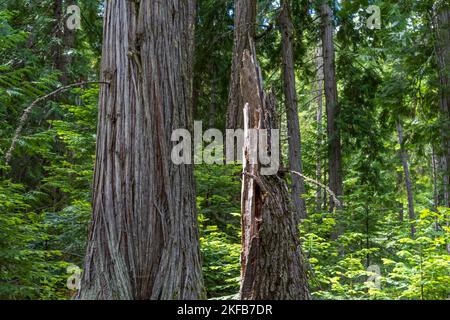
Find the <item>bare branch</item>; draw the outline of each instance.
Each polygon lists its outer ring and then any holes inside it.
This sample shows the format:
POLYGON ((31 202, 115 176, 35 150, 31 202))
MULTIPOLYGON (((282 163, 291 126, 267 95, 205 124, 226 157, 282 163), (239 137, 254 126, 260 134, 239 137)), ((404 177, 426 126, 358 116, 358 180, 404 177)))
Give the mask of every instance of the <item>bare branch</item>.
POLYGON ((331 189, 325 185, 319 182, 300 173, 295 171, 291 171, 290 169, 290 172, 297 175, 301 177, 307 182, 309 182, 318 186, 322 188, 332 197, 334 202, 336 203, 338 207, 342 207, 342 203, 331 189))
POLYGON ((16 130, 10 147, 5 157, 6 164, 9 164, 11 160, 12 154, 16 146, 18 140, 21 134, 25 124, 33 108, 41 102, 46 100, 58 94, 59 93, 75 87, 92 84, 109 84, 109 82, 99 81, 91 81, 87 82, 82 82, 76 83, 61 87, 54 91, 44 96, 39 97, 28 106, 23 113, 20 119, 19 125, 16 130))

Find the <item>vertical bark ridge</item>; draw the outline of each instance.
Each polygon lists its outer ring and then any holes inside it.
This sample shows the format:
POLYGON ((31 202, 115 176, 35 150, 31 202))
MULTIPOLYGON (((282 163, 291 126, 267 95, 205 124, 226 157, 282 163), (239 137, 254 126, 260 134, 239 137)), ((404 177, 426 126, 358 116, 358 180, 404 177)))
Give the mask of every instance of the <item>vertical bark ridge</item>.
POLYGON ((201 272, 196 215, 193 169, 191 165, 175 165, 171 162, 170 153, 173 144, 170 139, 172 131, 179 128, 192 129, 191 72, 194 6, 194 1, 173 0, 164 2, 147 0, 138 2, 122 0, 106 1, 104 24, 104 36, 102 66, 102 78, 110 82, 110 86, 100 91, 96 165, 94 180, 93 217, 79 299, 195 299, 203 297, 203 283, 201 272))
POLYGON ((240 85, 240 74, 243 52, 250 49, 249 46, 250 41, 254 41, 256 33, 256 24, 257 2, 256 0, 235 0, 235 6, 234 13, 235 15, 233 56, 232 61, 232 68, 228 101, 227 122, 227 128, 232 129, 243 128, 243 97, 241 96, 240 85))

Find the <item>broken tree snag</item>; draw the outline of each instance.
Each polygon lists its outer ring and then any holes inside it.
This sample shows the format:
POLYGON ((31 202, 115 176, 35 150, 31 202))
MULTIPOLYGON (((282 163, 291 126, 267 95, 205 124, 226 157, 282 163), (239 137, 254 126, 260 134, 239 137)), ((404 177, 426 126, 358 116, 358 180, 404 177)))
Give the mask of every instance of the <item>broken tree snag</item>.
POLYGON ((306 278, 306 269, 300 245, 298 230, 298 216, 294 213, 286 183, 278 174, 270 175, 262 175, 260 171, 264 166, 258 161, 252 161, 251 154, 256 143, 250 129, 255 129, 259 132, 263 129, 272 129, 274 116, 274 106, 270 105, 273 99, 267 99, 264 93, 259 68, 249 51, 245 50, 243 54, 241 74, 241 88, 244 99, 244 151, 241 207, 242 221, 241 284, 240 294, 243 300, 282 299, 301 300, 310 298, 306 278))
POLYGON ((256 24, 257 4, 257 0, 235 0, 234 39, 230 86, 228 101, 227 120, 227 129, 234 129, 243 128, 243 116, 242 112, 244 105, 239 86, 240 84, 240 72, 243 52, 245 49, 249 49, 249 43, 255 40, 256 32, 256 24))

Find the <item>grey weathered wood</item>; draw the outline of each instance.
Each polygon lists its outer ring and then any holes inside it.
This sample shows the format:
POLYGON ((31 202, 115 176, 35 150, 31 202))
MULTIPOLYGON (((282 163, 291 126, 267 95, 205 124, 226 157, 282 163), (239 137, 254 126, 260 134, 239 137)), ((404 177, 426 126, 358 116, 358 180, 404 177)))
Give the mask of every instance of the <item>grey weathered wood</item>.
POLYGON ((249 43, 254 41, 256 32, 256 22, 257 0, 235 0, 235 4, 234 35, 234 40, 230 86, 228 102, 227 119, 226 128, 232 129, 243 128, 243 100, 240 89, 240 74, 242 59, 242 55, 245 49, 249 50, 249 43))
POLYGON ((299 220, 292 207, 286 183, 279 175, 265 176, 260 174, 261 164, 250 164, 249 153, 252 144, 248 134, 249 129, 271 129, 276 122, 273 117, 274 107, 265 96, 258 66, 250 51, 244 50, 241 74, 241 88, 245 103, 244 112, 244 155, 241 206, 242 223, 241 284, 240 294, 242 299, 250 300, 271 299, 310 299, 306 278, 306 268, 299 240, 298 224, 299 220))

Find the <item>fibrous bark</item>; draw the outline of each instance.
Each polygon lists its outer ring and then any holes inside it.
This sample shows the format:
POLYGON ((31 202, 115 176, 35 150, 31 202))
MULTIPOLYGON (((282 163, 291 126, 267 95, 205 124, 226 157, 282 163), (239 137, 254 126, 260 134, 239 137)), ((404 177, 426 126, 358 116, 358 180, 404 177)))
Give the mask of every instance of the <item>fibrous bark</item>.
POLYGON ((256 24, 257 0, 235 0, 235 7, 234 12, 235 16, 234 21, 234 40, 232 66, 228 104, 227 119, 227 128, 232 129, 243 128, 243 97, 241 96, 240 85, 240 74, 243 51, 249 48, 249 44, 254 41, 256 32, 256 24))
MULTIPOLYGON (((302 173, 302 159, 301 136, 298 112, 298 103, 296 91, 296 83, 294 65, 293 40, 293 27, 291 18, 290 5, 288 0, 283 0, 281 4, 280 24, 282 40, 282 62, 283 84, 287 117, 289 155, 289 164, 290 170, 302 173)), ((304 180, 299 176, 292 175, 291 193, 292 201, 295 210, 299 217, 303 219, 307 217, 307 211, 305 201, 302 196, 305 192, 304 180)))
POLYGON ((310 299, 306 278, 306 269, 299 241, 299 235, 297 227, 299 220, 292 207, 286 183, 278 174, 269 176, 260 174, 261 165, 259 163, 251 164, 249 157, 252 142, 249 135, 249 129, 272 129, 275 125, 274 116, 274 107, 265 96, 262 85, 261 74, 252 54, 246 49, 243 55, 241 75, 241 88, 245 103, 244 112, 244 156, 241 206, 242 224, 241 283, 240 295, 242 299, 250 300, 271 299, 310 299))
POLYGON ((203 296, 196 213, 193 169, 191 165, 174 165, 171 160, 171 134, 174 129, 183 128, 192 129, 192 107, 191 103, 193 39, 195 4, 193 0, 142 1, 111 0, 106 2, 105 10, 101 77, 110 84, 100 90, 96 164, 95 168, 93 204, 93 220, 90 230, 84 271, 77 299, 197 299, 203 296))

